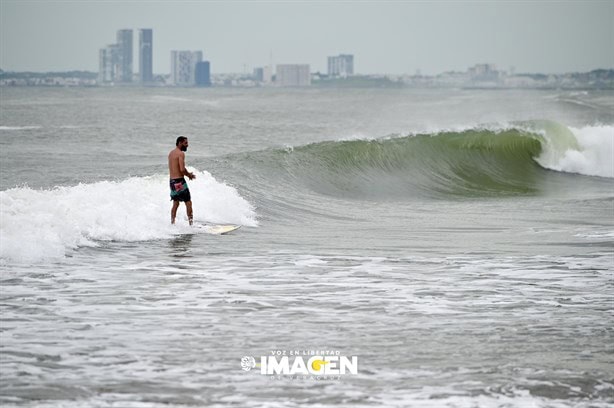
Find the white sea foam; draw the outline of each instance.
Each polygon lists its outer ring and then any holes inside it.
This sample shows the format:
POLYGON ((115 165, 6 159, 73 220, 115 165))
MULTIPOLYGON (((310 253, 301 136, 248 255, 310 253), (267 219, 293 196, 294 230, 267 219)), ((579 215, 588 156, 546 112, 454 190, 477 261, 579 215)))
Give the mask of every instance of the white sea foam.
POLYGON ((168 95, 155 95, 149 99, 151 100, 151 101, 160 103, 175 102, 193 102, 188 98, 180 97, 168 95))
MULTIPOLYGON (((193 232, 188 226, 184 205, 180 206, 176 226, 170 226, 170 202, 167 176, 160 175, 149 177, 135 177, 116 182, 106 181, 69 187, 60 187, 50 190, 36 190, 26 187, 15 188, 0 192, 1 215, 0 220, 0 258, 5 262, 38 262, 50 259, 61 259, 72 250, 81 246, 97 246, 99 241, 140 241, 164 238, 182 233, 193 232)), ((218 223, 230 223, 251 226, 257 226, 255 210, 250 203, 240 196, 236 189, 218 181, 209 172, 197 172, 197 178, 189 183, 194 205, 194 217, 196 221, 218 223)))
POLYGON ((574 236, 593 240, 607 240, 614 239, 614 231, 592 231, 590 232, 586 232, 578 233, 574 234, 574 236))
POLYGON ((36 125, 32 125, 30 126, 0 126, 0 130, 5 131, 11 131, 30 130, 40 129, 43 127, 36 125))
POLYGON ((603 177, 614 178, 614 126, 587 126, 580 128, 570 128, 577 140, 579 149, 567 149, 561 154, 542 154, 538 160, 541 165, 549 169, 592 176, 599 176, 603 177))

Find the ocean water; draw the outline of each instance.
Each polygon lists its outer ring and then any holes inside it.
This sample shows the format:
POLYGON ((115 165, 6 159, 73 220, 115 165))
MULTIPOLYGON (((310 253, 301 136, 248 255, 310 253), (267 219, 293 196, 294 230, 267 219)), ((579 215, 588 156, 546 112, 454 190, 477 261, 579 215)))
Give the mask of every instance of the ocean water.
POLYGON ((560 91, 237 89, 82 88, 78 89, 2 88, 0 118, 0 269, 0 401, 3 407, 260 407, 337 406, 370 407, 606 407, 614 404, 614 93, 560 91), (242 224, 242 229, 219 237, 188 226, 183 205, 176 225, 171 227, 166 156, 180 134, 190 138, 186 161, 198 178, 189 182, 197 222, 242 224), (242 369, 241 358, 300 353, 324 355, 324 350, 358 358, 358 372, 336 376, 272 374, 242 369))

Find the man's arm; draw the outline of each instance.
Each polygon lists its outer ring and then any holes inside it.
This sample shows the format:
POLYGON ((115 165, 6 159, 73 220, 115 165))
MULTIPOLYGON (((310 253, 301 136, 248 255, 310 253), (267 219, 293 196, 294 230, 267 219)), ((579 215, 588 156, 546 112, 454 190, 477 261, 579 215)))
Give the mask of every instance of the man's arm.
POLYGON ((185 155, 182 151, 179 157, 179 166, 181 174, 182 174, 186 176, 191 180, 195 178, 195 177, 194 173, 188 172, 185 166, 185 155))

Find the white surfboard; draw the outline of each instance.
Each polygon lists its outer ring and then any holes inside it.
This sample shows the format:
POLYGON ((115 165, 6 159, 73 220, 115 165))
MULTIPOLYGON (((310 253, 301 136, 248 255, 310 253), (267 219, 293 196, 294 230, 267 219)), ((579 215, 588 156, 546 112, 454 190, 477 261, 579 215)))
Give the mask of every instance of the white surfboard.
POLYGON ((205 232, 210 234, 221 235, 229 233, 238 229, 242 226, 238 225, 225 225, 203 224, 195 224, 194 226, 205 231, 205 232))

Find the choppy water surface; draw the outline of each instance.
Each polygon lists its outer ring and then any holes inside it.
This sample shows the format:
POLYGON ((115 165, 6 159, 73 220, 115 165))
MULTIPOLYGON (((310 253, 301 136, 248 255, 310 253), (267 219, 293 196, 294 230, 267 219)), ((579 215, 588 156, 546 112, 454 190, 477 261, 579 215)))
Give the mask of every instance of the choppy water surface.
POLYGON ((610 93, 491 91, 330 90, 4 89, 0 119, 1 190, 1 254, 0 399, 4 406, 49 407, 317 406, 520 407, 606 407, 614 403, 613 341, 614 197, 614 96, 610 93), (276 350, 333 350, 359 359, 358 374, 325 379, 268 376, 240 369, 242 356, 265 356, 276 350), (187 161, 198 177, 190 183, 197 222, 234 223, 244 227, 228 236, 214 236, 188 227, 181 207, 179 225, 170 227, 165 157, 179 133, 190 137, 187 161))

